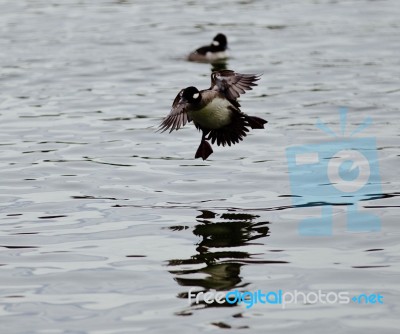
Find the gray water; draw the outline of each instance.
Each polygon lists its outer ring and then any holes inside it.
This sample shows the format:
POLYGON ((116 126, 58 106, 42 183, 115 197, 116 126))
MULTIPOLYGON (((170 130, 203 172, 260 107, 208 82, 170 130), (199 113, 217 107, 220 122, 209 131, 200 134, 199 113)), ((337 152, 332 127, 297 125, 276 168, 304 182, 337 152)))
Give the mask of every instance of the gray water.
POLYGON ((2 0, 0 6, 0 148, 1 152, 0 333, 198 333, 219 331, 293 333, 396 333, 400 326, 399 315, 399 201, 399 171, 400 7, 397 1, 305 1, 176 1, 2 0), (369 116, 373 122, 359 137, 375 137, 380 173, 381 194, 370 194, 356 204, 358 211, 375 215, 381 222, 380 229, 354 232, 345 224, 349 205, 333 205, 333 230, 331 236, 302 236, 298 223, 307 216, 320 214, 324 203, 296 205, 290 186, 286 149, 297 145, 318 144, 331 138, 315 126, 318 118, 335 130, 340 129, 339 106, 348 108, 346 128, 354 130, 369 116), (226 67, 242 73, 264 73, 258 87, 241 97, 242 111, 269 120, 266 130, 254 130, 238 145, 226 148, 214 146, 214 154, 206 161, 193 159, 201 137, 192 124, 173 134, 154 132, 180 89, 190 85, 207 89, 212 66, 187 62, 184 58, 189 51, 209 42, 217 32, 227 33, 231 56, 226 67), (258 304, 248 309, 243 305, 188 303, 188 290, 197 291, 314 291, 382 294, 383 304, 296 303, 287 306, 258 304))

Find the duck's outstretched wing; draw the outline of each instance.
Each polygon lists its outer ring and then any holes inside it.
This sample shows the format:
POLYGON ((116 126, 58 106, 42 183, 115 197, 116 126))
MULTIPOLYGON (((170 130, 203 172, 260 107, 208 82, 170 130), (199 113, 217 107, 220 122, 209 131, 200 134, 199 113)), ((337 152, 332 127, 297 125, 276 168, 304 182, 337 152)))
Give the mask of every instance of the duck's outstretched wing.
POLYGON ((192 121, 188 114, 187 109, 188 104, 186 100, 182 99, 182 95, 184 90, 183 88, 178 94, 174 100, 171 110, 169 114, 162 122, 159 127, 159 131, 163 132, 169 129, 170 131, 177 130, 185 125, 186 123, 192 121))
POLYGON ((250 74, 243 74, 237 73, 231 70, 222 70, 211 73, 211 85, 210 89, 218 91, 225 95, 228 99, 232 100, 236 100, 240 95, 240 94, 244 94, 246 90, 251 90, 253 86, 258 84, 254 83, 260 79, 260 75, 250 74))

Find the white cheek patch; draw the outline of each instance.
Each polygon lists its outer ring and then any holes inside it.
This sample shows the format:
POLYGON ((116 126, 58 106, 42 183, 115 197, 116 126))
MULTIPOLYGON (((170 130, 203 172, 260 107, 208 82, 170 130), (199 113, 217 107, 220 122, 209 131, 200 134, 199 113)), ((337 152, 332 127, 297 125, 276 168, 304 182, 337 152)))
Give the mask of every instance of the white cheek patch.
POLYGON ((215 46, 219 46, 220 43, 217 41, 213 41, 212 44, 213 45, 215 46))
POLYGON ((194 95, 193 93, 193 99, 197 99, 199 97, 199 93, 195 93, 194 95))

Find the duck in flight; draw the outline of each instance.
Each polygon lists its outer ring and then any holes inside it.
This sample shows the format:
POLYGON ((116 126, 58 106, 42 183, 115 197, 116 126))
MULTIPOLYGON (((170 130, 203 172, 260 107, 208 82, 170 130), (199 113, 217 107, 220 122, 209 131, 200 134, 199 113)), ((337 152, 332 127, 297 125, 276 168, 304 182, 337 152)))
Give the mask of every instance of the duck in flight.
POLYGON ((257 75, 249 74, 242 74, 229 70, 224 70, 211 73, 211 88, 199 91, 196 87, 191 86, 181 90, 176 97, 173 103, 170 113, 162 122, 159 128, 160 132, 177 130, 184 126, 187 122, 193 122, 197 129, 202 131, 202 136, 201 141, 194 158, 201 158, 205 160, 214 152, 208 140, 213 144, 216 142, 218 146, 232 145, 240 142, 246 136, 250 129, 263 129, 267 121, 261 118, 253 116, 249 116, 241 111, 239 102, 237 100, 240 94, 244 94, 246 90, 250 90, 258 84, 254 83, 261 78, 257 75))
POLYGON ((225 35, 219 32, 214 38, 211 44, 207 46, 203 46, 190 53, 188 57, 188 61, 203 62, 211 62, 211 63, 226 59, 228 56, 226 51, 227 49, 227 39, 225 35))

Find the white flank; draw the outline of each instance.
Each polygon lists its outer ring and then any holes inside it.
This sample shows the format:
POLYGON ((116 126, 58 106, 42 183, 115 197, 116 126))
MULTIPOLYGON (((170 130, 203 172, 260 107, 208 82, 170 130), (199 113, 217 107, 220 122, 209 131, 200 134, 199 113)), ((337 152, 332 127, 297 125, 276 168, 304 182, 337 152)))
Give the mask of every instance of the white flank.
POLYGON ((228 55, 226 51, 222 51, 218 52, 207 52, 205 56, 209 61, 214 61, 228 58, 228 55))
POLYGON ((195 111, 191 111, 189 114, 192 119, 197 123, 203 127, 209 129, 218 129, 230 123, 230 116, 232 111, 229 109, 230 103, 227 99, 215 98, 207 105, 202 109, 195 111))

